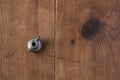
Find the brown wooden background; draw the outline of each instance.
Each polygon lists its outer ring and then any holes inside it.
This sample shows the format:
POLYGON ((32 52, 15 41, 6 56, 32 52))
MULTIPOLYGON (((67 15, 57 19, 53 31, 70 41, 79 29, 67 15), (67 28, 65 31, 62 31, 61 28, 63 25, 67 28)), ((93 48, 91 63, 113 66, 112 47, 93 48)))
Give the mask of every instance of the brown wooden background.
POLYGON ((120 0, 0 0, 0 80, 120 80, 120 41, 120 0), (40 36, 43 44, 43 49, 37 54, 27 54, 27 41, 32 38, 37 37, 35 36, 40 36), (87 28, 84 32, 87 37, 84 36, 81 32, 84 26, 87 26, 87 28), (92 32, 96 31, 97 33, 90 35, 92 28, 92 32), (99 28, 100 27, 97 31, 95 29, 97 24, 99 28), (98 21, 98 23, 95 22, 98 21))

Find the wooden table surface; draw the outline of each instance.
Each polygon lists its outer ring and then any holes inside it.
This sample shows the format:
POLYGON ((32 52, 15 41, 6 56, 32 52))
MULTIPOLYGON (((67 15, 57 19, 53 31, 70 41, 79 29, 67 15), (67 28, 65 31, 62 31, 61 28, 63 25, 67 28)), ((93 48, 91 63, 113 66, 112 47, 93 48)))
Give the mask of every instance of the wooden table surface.
POLYGON ((120 80, 120 40, 120 0, 0 0, 0 80, 120 80), (27 43, 29 39, 37 37, 40 36, 42 43, 43 47, 41 51, 37 54, 33 54, 27 53, 27 43))

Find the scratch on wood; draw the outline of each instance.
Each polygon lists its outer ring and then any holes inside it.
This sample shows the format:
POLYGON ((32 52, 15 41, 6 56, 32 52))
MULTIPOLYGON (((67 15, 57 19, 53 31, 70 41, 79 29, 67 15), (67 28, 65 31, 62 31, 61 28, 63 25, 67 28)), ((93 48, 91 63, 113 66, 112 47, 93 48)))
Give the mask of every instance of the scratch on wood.
POLYGON ((12 53, 12 54, 4 56, 5 59, 10 57, 14 56, 15 52, 12 53))

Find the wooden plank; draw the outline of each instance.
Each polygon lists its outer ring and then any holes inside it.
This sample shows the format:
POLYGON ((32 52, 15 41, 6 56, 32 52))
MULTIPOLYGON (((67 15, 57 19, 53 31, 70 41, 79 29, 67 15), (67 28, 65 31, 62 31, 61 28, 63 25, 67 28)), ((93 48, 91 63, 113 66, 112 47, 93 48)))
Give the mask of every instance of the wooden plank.
POLYGON ((50 57, 50 56, 54 56, 54 0, 50 0, 49 2, 46 0, 0 0, 0 80, 53 80, 54 78, 54 57, 50 57), (28 54, 27 51, 27 41, 32 38, 35 38, 36 36, 40 36, 43 43, 43 50, 37 54, 28 54))
POLYGON ((120 0, 57 0, 57 13, 56 17, 57 21, 56 33, 56 42, 57 44, 56 49, 57 47, 56 54, 56 80, 120 80, 120 52, 120 48, 119 50, 120 44, 120 0))

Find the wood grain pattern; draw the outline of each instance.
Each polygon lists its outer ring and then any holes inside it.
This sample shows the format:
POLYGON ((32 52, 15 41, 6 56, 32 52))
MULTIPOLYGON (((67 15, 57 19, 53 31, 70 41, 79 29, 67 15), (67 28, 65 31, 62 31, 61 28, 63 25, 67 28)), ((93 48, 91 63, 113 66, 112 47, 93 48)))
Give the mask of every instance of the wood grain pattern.
POLYGON ((0 0, 0 80, 53 80, 54 78, 54 57, 50 57, 50 56, 54 56, 54 0, 52 0, 48 2, 48 0, 0 0), (28 54, 27 51, 27 41, 32 38, 37 37, 35 36, 40 36, 42 41, 43 41, 43 50, 38 54, 28 54))
POLYGON ((56 38, 56 44, 57 42, 56 49, 57 47, 56 54, 56 80, 120 80, 120 53, 120 48, 119 50, 120 44, 120 0, 57 0, 57 15, 56 20, 57 18, 56 38), (102 28, 96 36, 90 40, 88 39, 83 38, 80 32, 83 26, 90 18, 96 18, 100 20, 101 26, 102 28))
MULTIPOLYGON (((0 0, 0 45, 1 43, 0 50, 0 80, 120 80, 120 63, 119 59, 120 55, 120 25, 120 0, 49 0, 51 1, 45 0, 0 0), (97 18, 100 22, 100 26, 101 28, 97 34, 93 35, 91 39, 84 38, 81 32, 83 26, 88 25, 91 27, 87 22, 93 18, 97 18), (37 37, 35 36, 40 36, 43 44, 43 50, 38 54, 27 54, 27 41, 32 38, 37 37)), ((92 23, 93 27, 89 29, 95 29, 93 23, 92 23)), ((89 31, 95 31, 91 30, 89 31)))

